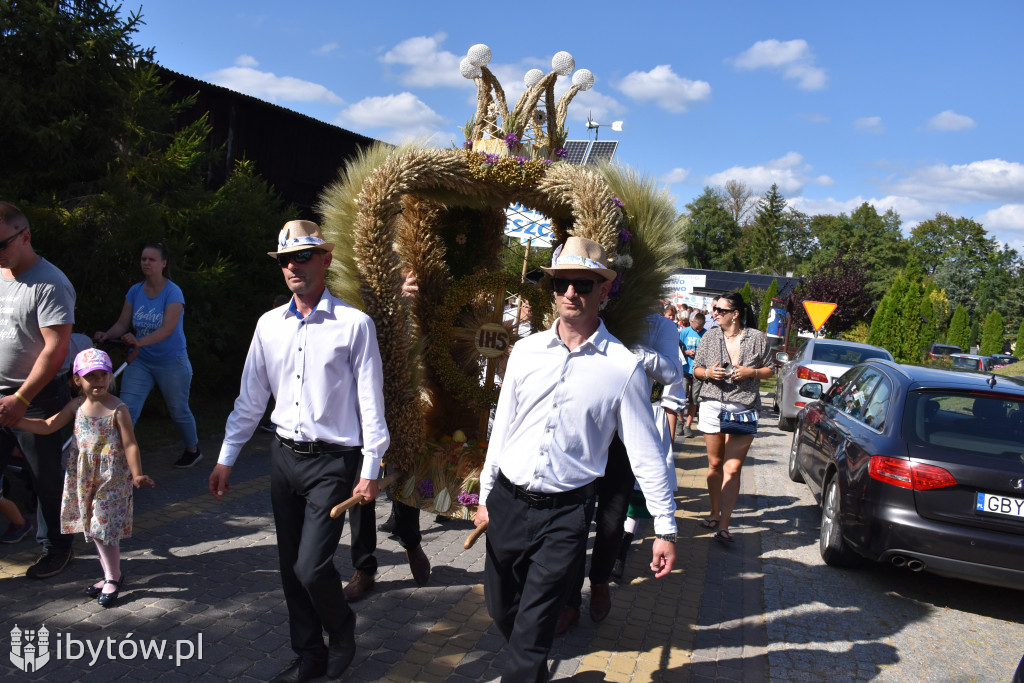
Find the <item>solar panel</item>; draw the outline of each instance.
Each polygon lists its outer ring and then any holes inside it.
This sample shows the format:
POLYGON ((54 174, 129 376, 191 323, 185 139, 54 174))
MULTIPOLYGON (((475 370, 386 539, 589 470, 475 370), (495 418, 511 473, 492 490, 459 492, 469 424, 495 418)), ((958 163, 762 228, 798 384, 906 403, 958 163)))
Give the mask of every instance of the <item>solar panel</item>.
POLYGON ((607 141, 595 140, 591 146, 585 164, 593 166, 603 162, 610 162, 615 153, 619 141, 607 141))
POLYGON ((566 140, 564 147, 568 155, 566 160, 571 164, 578 165, 582 165, 586 157, 587 151, 591 143, 589 140, 566 140))

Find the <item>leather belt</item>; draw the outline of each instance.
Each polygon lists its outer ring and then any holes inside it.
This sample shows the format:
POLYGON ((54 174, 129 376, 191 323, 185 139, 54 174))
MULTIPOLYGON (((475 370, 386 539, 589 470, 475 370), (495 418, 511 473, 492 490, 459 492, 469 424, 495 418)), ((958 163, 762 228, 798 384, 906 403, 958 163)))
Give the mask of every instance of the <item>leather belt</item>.
POLYGON ((287 448, 296 454, 303 455, 316 455, 332 453, 349 452, 360 452, 360 447, 343 446, 320 441, 304 442, 292 440, 279 435, 275 435, 282 446, 287 448))
POLYGON ((528 507, 536 509, 547 509, 585 503, 594 494, 596 486, 594 482, 573 490, 563 492, 551 493, 533 492, 513 483, 499 470, 497 480, 503 487, 510 491, 515 499, 523 501, 528 507))

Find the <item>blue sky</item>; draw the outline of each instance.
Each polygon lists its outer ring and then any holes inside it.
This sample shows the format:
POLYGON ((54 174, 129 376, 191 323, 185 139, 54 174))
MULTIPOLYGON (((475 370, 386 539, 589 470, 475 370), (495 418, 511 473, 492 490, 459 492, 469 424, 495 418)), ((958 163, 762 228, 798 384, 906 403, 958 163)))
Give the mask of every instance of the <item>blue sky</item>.
POLYGON ((475 109, 475 85, 460 75, 458 65, 470 46, 483 42, 493 50, 490 66, 513 102, 529 69, 551 70, 551 56, 565 50, 597 77, 594 88, 575 97, 569 113, 569 139, 585 139, 588 113, 600 124, 623 121, 621 133, 602 127, 599 137, 621 141, 615 159, 663 182, 682 208, 707 186, 739 179, 760 195, 775 181, 792 206, 809 214, 850 212, 867 200, 881 212, 892 207, 902 216, 905 231, 940 211, 979 220, 993 236, 1024 252, 1024 49, 1024 4, 1018 0, 832 3, 828 2, 669 2, 503 3, 298 1, 287 3, 264 0, 157 0, 140 6, 145 23, 136 42, 156 48, 158 62, 171 69, 240 91, 363 134, 393 142, 413 138, 448 147, 475 109))

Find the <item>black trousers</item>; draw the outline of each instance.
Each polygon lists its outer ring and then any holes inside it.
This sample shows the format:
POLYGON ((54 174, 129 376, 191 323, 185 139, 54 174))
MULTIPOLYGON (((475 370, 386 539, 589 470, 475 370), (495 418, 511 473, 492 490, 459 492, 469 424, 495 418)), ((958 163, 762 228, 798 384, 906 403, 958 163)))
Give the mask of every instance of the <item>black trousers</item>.
POLYGON ((584 502, 545 509, 531 508, 500 484, 496 483, 487 500, 488 526, 484 586, 488 610, 508 644, 508 658, 501 681, 512 683, 548 680, 548 653, 552 644, 558 616, 566 599, 565 578, 574 567, 575 559, 585 551, 587 529, 584 502))
MULTIPOLYGON (((622 542, 624 524, 635 481, 624 444, 616 434, 609 448, 608 459, 604 476, 596 481, 596 525, 594 545, 591 554, 591 563, 589 578, 592 585, 608 583, 622 542)), ((567 605, 579 609, 586 565, 585 549, 577 559, 573 574, 573 579, 567 605)), ((594 516, 594 505, 589 505, 587 512, 587 529, 594 516)))
MULTIPOLYGON (((39 500, 39 509, 46 535, 45 546, 61 551, 70 549, 73 538, 71 534, 61 534, 60 513, 64 483, 64 471, 61 465, 61 451, 65 436, 61 431, 43 436, 12 428, 0 428, 0 473, 5 469, 15 444, 20 448, 27 464, 32 488, 39 500)), ((60 375, 45 386, 34 399, 24 415, 31 418, 47 418, 59 412, 70 400, 70 394, 65 375, 60 375)))
POLYGON ((360 454, 358 448, 343 452, 315 455, 298 455, 275 439, 271 446, 272 461, 271 496, 277 535, 281 577, 288 611, 292 649, 303 659, 326 660, 327 654, 322 632, 340 633, 349 620, 356 618, 344 596, 339 573, 334 565, 334 557, 344 525, 344 514, 333 520, 329 515, 332 507, 350 497, 359 474, 360 454))
MULTIPOLYGON (((377 536, 375 508, 376 501, 356 506, 350 510, 350 528, 352 536, 351 554, 353 567, 359 572, 373 576, 377 571, 378 563, 375 555, 377 536)), ((392 510, 396 523, 395 532, 402 547, 408 550, 421 544, 422 538, 419 523, 420 509, 392 500, 392 510)))

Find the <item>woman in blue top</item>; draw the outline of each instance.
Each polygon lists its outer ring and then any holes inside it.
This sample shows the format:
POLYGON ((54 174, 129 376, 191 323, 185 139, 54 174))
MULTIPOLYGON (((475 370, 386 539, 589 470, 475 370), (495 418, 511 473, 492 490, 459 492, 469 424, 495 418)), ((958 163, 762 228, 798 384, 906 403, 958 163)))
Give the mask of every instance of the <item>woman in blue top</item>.
POLYGON ((149 393, 156 383, 163 395, 172 419, 177 425, 186 449, 173 467, 190 468, 201 460, 195 421, 188 404, 193 369, 187 355, 183 324, 184 297, 180 288, 168 279, 169 252, 163 243, 146 244, 142 251, 141 266, 145 279, 129 288, 120 317, 107 332, 96 332, 93 339, 99 342, 116 338, 139 348, 138 358, 124 370, 120 395, 121 400, 128 406, 133 426, 137 421, 149 393))

